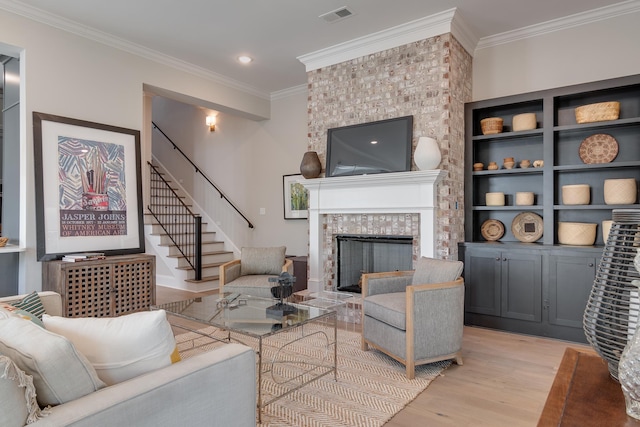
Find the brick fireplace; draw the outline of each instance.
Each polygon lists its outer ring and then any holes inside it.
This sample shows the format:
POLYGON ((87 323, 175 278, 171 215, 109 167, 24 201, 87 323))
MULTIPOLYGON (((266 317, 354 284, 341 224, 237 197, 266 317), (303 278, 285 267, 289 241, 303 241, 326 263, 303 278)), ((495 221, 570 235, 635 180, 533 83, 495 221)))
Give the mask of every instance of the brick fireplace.
POLYGON ((309 191, 309 251, 308 266, 309 270, 308 287, 311 291, 326 290, 335 290, 335 260, 336 236, 340 234, 351 234, 385 236, 404 235, 413 237, 413 256, 415 260, 421 256, 434 257, 437 245, 436 232, 436 203, 437 185, 447 174, 440 170, 432 170, 357 176, 322 178, 300 181, 309 191))
MULTIPOLYGON (((430 136, 438 141, 442 157, 439 171, 418 172, 412 161, 412 172, 351 177, 320 178, 305 181, 312 193, 310 213, 309 289, 334 289, 335 266, 333 241, 336 234, 369 234, 414 236, 413 257, 425 256, 457 260, 457 243, 464 240, 464 103, 471 100, 472 57, 451 32, 442 31, 443 26, 436 26, 424 29, 424 33, 434 32, 422 39, 379 50, 349 58, 351 46, 339 46, 335 55, 336 63, 331 62, 326 51, 320 51, 300 60, 307 65, 308 87, 308 150, 317 152, 324 167, 326 160, 327 129, 410 115, 414 117, 413 139, 415 147, 420 136, 430 136), (354 208, 348 203, 362 198, 372 185, 371 199, 376 200, 389 199, 389 205, 354 208), (396 189, 404 187, 420 186, 404 202, 397 201, 396 189), (429 206, 416 207, 416 200, 430 198, 429 206), (431 187, 426 191, 424 180, 430 173, 431 187), (389 191, 383 197, 379 188, 389 191)), ((450 31, 456 25, 447 25, 450 31)), ((384 34, 376 39, 386 39, 384 34)))

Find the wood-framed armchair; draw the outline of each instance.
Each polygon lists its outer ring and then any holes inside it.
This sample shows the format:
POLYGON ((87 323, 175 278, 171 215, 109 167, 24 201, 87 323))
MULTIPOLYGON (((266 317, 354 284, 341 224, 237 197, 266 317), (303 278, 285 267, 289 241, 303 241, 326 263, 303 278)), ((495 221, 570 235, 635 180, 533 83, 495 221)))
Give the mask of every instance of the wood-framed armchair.
POLYGON ((265 298, 273 298, 270 288, 276 284, 268 281, 270 277, 278 277, 281 273, 286 271, 293 275, 293 263, 291 259, 285 259, 286 247, 241 248, 241 258, 225 263, 219 267, 219 294, 221 295, 225 292, 232 292, 265 298))
POLYGON ((464 282, 461 276, 463 263, 459 261, 438 260, 424 257, 417 261, 415 271, 402 271, 362 274, 362 348, 365 352, 370 346, 390 356, 405 365, 407 378, 411 379, 415 378, 415 366, 453 358, 457 364, 462 365, 461 351, 464 319, 464 282))

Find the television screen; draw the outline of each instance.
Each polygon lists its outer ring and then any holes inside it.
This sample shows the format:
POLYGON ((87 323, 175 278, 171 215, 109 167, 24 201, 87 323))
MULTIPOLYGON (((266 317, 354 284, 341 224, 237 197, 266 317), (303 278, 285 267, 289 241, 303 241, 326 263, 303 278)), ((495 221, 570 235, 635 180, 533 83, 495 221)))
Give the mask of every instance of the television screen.
POLYGON ((411 167, 411 163, 413 128, 413 116, 406 116, 397 118, 342 127, 329 129, 327 140, 327 155, 326 176, 331 177, 409 171, 411 167))

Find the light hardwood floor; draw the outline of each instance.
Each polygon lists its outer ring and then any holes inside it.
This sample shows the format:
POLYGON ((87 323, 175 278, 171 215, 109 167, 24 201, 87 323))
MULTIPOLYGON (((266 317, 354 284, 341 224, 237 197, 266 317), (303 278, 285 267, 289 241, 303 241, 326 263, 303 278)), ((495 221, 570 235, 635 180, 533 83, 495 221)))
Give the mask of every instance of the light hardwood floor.
MULTIPOLYGON (((509 333, 474 327, 465 327, 463 343, 463 366, 452 365, 421 394, 387 423, 385 427, 448 426, 484 426, 499 427, 536 426, 566 347, 589 349, 586 345, 556 340, 509 333)), ((161 303, 190 298, 197 294, 161 287, 157 287, 157 302, 161 303)))

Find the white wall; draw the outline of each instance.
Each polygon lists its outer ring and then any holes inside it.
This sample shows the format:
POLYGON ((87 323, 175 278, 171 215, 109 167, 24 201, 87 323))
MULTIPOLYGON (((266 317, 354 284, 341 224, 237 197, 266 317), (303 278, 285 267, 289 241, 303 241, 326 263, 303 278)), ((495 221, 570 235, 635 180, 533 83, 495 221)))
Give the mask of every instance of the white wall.
POLYGON ((21 194, 25 195, 20 202, 21 228, 20 244, 27 249, 20 256, 20 291, 37 290, 41 288, 41 266, 36 260, 35 199, 32 112, 36 111, 128 128, 142 130, 142 149, 144 160, 151 154, 147 142, 148 130, 145 126, 143 89, 146 85, 164 89, 203 100, 252 117, 269 118, 270 100, 224 86, 218 83, 69 33, 0 9, 0 50, 7 53, 19 53, 22 67, 21 102, 21 194))
POLYGON ((475 50, 473 63, 473 100, 480 100, 619 77, 640 73, 640 47, 637 42, 640 38, 640 12, 613 18, 492 47, 475 50))
MULTIPOLYGON (((304 220, 284 220, 282 183, 283 175, 298 174, 300 161, 307 147, 307 91, 296 91, 292 95, 274 100, 271 109, 271 119, 258 122, 229 114, 219 113, 215 132, 210 132, 204 123, 208 110, 161 97, 153 98, 153 120, 205 173, 238 207, 254 225, 254 229, 246 234, 246 240, 232 242, 238 247, 247 246, 271 246, 286 245, 288 255, 306 255, 308 248, 308 223, 304 220), (262 207, 265 212, 264 216, 259 213, 262 207)), ((179 156, 158 133, 154 133, 153 152, 185 189, 196 198, 219 199, 218 194, 208 186, 204 185, 205 193, 199 197, 199 185, 194 182, 193 168, 179 156)), ((208 203, 196 199, 199 205, 205 207, 208 203)))

